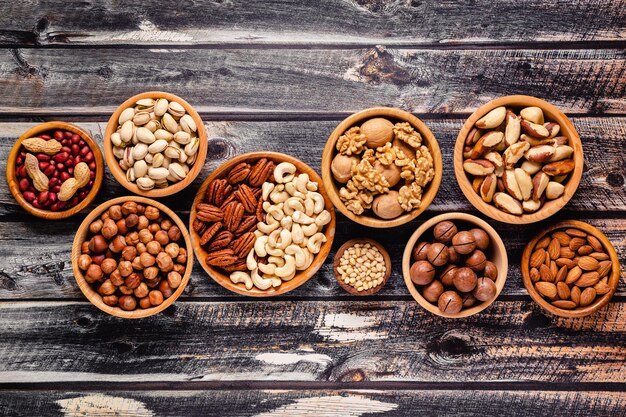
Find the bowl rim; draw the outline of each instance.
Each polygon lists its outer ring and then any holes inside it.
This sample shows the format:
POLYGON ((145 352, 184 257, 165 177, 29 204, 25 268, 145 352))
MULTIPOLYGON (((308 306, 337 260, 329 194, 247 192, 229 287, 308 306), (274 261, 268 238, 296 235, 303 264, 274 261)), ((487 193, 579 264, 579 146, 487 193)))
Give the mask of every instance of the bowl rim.
POLYGON ((34 126, 25 131, 15 142, 11 150, 7 159, 6 178, 11 193, 20 206, 29 213, 37 217, 49 220, 56 220, 70 217, 78 213, 89 205, 96 197, 101 187, 104 176, 104 163, 102 153, 97 143, 85 129, 71 123, 60 121, 48 121, 34 126), (16 160, 24 140, 55 129, 66 130, 77 134, 86 142, 94 156, 94 160, 96 163, 96 171, 93 185, 90 191, 84 199, 76 205, 68 209, 61 211, 53 211, 34 207, 25 199, 19 188, 19 182, 15 173, 16 160))
POLYGON ((358 237, 347 240, 339 247, 335 253, 333 264, 333 272, 336 280, 341 287, 349 294, 359 296, 367 296, 376 294, 386 285, 391 275, 392 269, 392 263, 389 253, 383 245, 374 239, 365 237, 358 237), (383 282, 379 285, 370 289, 359 292, 353 287, 342 282, 337 271, 341 257, 346 250, 354 245, 359 244, 369 243, 377 248, 382 255, 386 267, 386 271, 383 277, 383 282))
POLYGON ((175 302, 183 292, 189 281, 192 272, 194 255, 191 249, 191 241, 185 225, 175 212, 163 204, 155 200, 139 196, 122 196, 107 201, 94 208, 82 222, 75 235, 72 247, 72 270, 76 281, 81 291, 92 304, 101 310, 116 317, 135 319, 149 317, 164 310, 175 302), (106 305, 102 300, 102 296, 96 292, 84 278, 82 271, 78 267, 78 259, 81 254, 81 246, 89 231, 89 225, 107 209, 116 204, 122 204, 128 201, 155 206, 161 211, 167 214, 172 221, 178 226, 184 239, 187 251, 187 260, 185 273, 179 286, 170 297, 165 299, 161 305, 146 309, 137 308, 131 311, 125 311, 120 308, 106 305))
POLYGON ((484 104, 474 111, 467 119, 458 134, 454 149, 454 169, 457 182, 466 198, 474 207, 485 215, 495 220, 511 224, 525 224, 534 223, 545 219, 556 213, 564 207, 574 195, 581 181, 584 162, 584 157, 581 139, 575 127, 569 118, 556 106, 546 101, 536 97, 524 95, 509 95, 494 99, 484 104), (574 149, 575 168, 565 186, 565 190, 562 196, 554 200, 546 201, 538 211, 531 213, 525 213, 520 216, 513 215, 500 210, 491 204, 484 202, 480 196, 473 191, 471 184, 463 168, 463 149, 465 140, 476 121, 493 109, 500 106, 523 107, 535 106, 541 108, 547 119, 558 122, 561 127, 561 134, 568 136, 571 145, 574 149))
POLYGON ((587 316, 593 314, 608 304, 616 291, 619 284, 620 276, 620 265, 619 258, 615 249, 611 242, 600 230, 588 223, 577 220, 564 220, 551 225, 543 229, 525 246, 521 260, 521 266, 522 280, 525 287, 531 298, 541 307, 548 312, 561 317, 570 318, 578 318, 587 316), (594 236, 600 241, 607 252, 612 263, 612 268, 609 280, 610 291, 598 298, 591 304, 585 307, 571 310, 562 309, 554 306, 546 301, 543 297, 538 294, 530 278, 530 257, 538 241, 548 234, 555 231, 569 228, 576 228, 594 236))
POLYGON ((338 124, 328 138, 323 151, 321 169, 321 174, 324 185, 333 204, 344 216, 357 223, 366 226, 376 228, 390 228, 405 224, 413 220, 423 213, 430 205, 436 196, 442 181, 443 165, 440 147, 437 140, 432 132, 423 121, 414 115, 398 108, 386 107, 373 107, 356 112, 346 118, 338 124), (434 177, 424 191, 420 207, 393 219, 385 220, 372 215, 356 215, 347 209, 339 197, 338 186, 332 175, 330 166, 335 153, 335 145, 339 137, 348 129, 369 119, 377 117, 388 118, 410 123, 422 136, 423 142, 428 148, 433 158, 434 177))
POLYGON ((171 93, 160 91, 149 91, 137 94, 129 98, 119 105, 108 120, 104 135, 104 143, 103 147, 106 164, 118 183, 134 194, 150 198, 155 198, 169 196, 181 191, 193 182, 200 173, 205 163, 208 150, 208 142, 206 130, 203 122, 200 116, 193 106, 181 97, 171 93), (198 130, 199 145, 197 158, 185 179, 163 188, 154 188, 148 191, 140 190, 136 183, 132 183, 127 180, 126 176, 112 150, 111 136, 118 127, 119 116, 123 110, 134 105, 136 101, 144 98, 164 98, 170 101, 177 101, 184 107, 186 111, 194 120, 197 126, 198 130))
POLYGON ((265 151, 258 151, 241 154, 224 162, 205 179, 199 188, 193 201, 189 217, 191 243, 198 261, 204 270, 216 283, 233 292, 242 295, 256 297, 270 297, 284 294, 297 288, 307 282, 323 265, 331 250, 336 230, 336 217, 330 200, 320 177, 315 170, 302 161, 292 156, 277 152, 265 151), (291 280, 283 282, 277 289, 260 290, 254 287, 248 291, 243 284, 235 284, 230 280, 229 276, 222 273, 205 262, 206 252, 199 244, 200 237, 193 227, 193 222, 196 216, 196 205, 202 201, 209 184, 216 179, 222 178, 226 175, 227 171, 239 163, 256 161, 263 158, 267 158, 273 161, 288 162, 293 163, 298 168, 297 172, 303 171, 309 175, 310 179, 318 183, 318 192, 324 197, 326 210, 331 214, 331 219, 324 232, 328 241, 323 243, 319 253, 315 257, 309 268, 298 272, 291 280))
POLYGON ((421 307, 436 315, 448 318, 465 318, 481 312, 493 304, 500 294, 505 285, 508 273, 508 256, 505 245, 496 230, 484 220, 476 216, 467 213, 457 212, 451 212, 438 215, 428 220, 418 227, 411 236, 404 249, 402 260, 402 270, 405 284, 413 297, 421 307), (449 314, 441 312, 437 306, 431 303, 424 298, 410 279, 410 271, 412 250, 419 238, 426 232, 433 228, 434 225, 445 220, 456 221, 460 221, 472 224, 483 229, 489 235, 494 252, 499 254, 501 258, 500 265, 496 265, 498 269, 498 274, 495 282, 497 290, 495 296, 492 300, 484 302, 462 310, 458 313, 454 314, 449 314))

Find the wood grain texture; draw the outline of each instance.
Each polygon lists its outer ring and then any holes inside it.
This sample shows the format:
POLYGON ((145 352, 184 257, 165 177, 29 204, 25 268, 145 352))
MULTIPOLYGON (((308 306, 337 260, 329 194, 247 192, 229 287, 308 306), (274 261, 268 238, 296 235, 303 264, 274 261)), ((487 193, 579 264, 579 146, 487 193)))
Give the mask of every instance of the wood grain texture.
POLYGON ((337 390, 211 390, 207 391, 187 390, 132 391, 128 390, 114 390, 110 387, 105 387, 95 392, 84 392, 73 390, 66 392, 37 390, 28 392, 11 390, 0 392, 0 406, 7 415, 70 416, 79 411, 97 413, 104 415, 130 415, 139 417, 192 415, 217 416, 247 417, 290 416, 314 417, 407 416, 423 415, 430 416, 458 416, 461 409, 465 417, 501 416, 514 417, 540 416, 563 417, 613 417, 622 415, 626 410, 626 400, 623 393, 600 391, 585 392, 511 391, 441 390, 435 391, 402 389, 390 391, 349 389, 337 390))
POLYGON ((58 0, 43 0, 26 3, 16 2, 4 5, 0 23, 0 42, 4 44, 33 45, 169 45, 254 45, 275 44, 284 45, 319 44, 370 45, 376 43, 406 44, 424 43, 436 45, 499 42, 515 43, 526 42, 544 42, 617 41, 626 38, 626 18, 624 2, 619 0, 600 0, 580 2, 574 7, 567 2, 557 3, 545 0, 502 1, 495 7, 491 1, 456 2, 389 0, 316 0, 262 1, 258 0, 208 1, 183 3, 172 1, 150 1, 139 3, 120 3, 109 0, 96 2, 69 3, 58 0))
POLYGON ((481 314, 454 321, 429 314, 414 301, 372 301, 333 303, 319 301, 273 302, 248 301, 235 303, 178 302, 160 314, 126 325, 118 318, 104 314, 88 303, 42 302, 7 302, 0 305, 4 325, 0 327, 0 380, 6 383, 86 381, 90 383, 148 381, 171 382, 200 381, 230 381, 237 387, 237 381, 411 382, 480 382, 533 381, 545 383, 622 383, 626 365, 626 303, 611 303, 595 315, 579 319, 567 319, 546 315, 532 302, 496 302, 481 314))
POLYGON ((61 53, 54 49, 1 49, 0 55, 0 114, 23 116, 58 112, 61 106, 67 115, 111 114, 117 106, 133 94, 156 89, 177 94, 186 100, 201 113, 222 114, 296 113, 323 114, 350 113, 364 108, 377 106, 398 107, 416 113, 471 113, 479 106, 496 97, 519 93, 546 99, 566 113, 623 113, 626 106, 626 51, 622 49, 534 50, 455 50, 374 48, 352 49, 114 49, 66 49, 61 53))

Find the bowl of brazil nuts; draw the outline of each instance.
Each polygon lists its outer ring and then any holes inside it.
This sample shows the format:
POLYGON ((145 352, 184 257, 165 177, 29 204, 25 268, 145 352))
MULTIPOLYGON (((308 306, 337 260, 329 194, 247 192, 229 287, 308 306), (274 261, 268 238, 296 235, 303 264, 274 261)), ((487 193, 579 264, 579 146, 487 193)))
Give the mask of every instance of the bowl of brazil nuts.
POLYGON ((580 138, 572 122, 555 106, 545 101, 531 96, 513 95, 492 100, 479 108, 468 118, 458 136, 454 151, 455 174, 460 187, 467 199, 482 213, 496 220, 513 224, 533 223, 550 217, 564 207, 574 194, 581 180, 583 168, 583 151, 580 138))
POLYGON ((607 304, 617 289, 620 277, 620 265, 618 256, 613 246, 603 233, 596 228, 581 221, 570 220, 557 223, 543 230, 528 243, 522 256, 521 267, 524 285, 533 300, 550 313, 564 317, 583 317, 594 313, 607 304))
POLYGON ((78 213, 92 202, 100 189, 104 174, 104 166, 102 154, 99 147, 88 132, 73 124, 57 121, 38 124, 22 134, 15 143, 7 160, 7 180, 11 193, 19 204, 29 213, 45 219, 63 219, 78 213))
POLYGON ((96 207, 84 220, 77 231, 72 248, 72 269, 79 287, 90 302, 103 311, 115 316, 125 318, 143 318, 158 313, 172 304, 182 293, 189 280, 193 264, 193 255, 191 251, 191 240, 184 224, 174 212, 157 201, 137 196, 127 196, 110 200, 96 207))
POLYGON ((248 296, 267 297, 285 293, 298 287, 310 279, 323 264, 330 251, 335 233, 335 213, 319 176, 312 168, 293 157, 276 152, 255 152, 237 156, 218 167, 202 184, 194 200, 190 215, 191 239, 198 260, 204 269, 217 283, 234 292, 248 296))
POLYGON ((508 261, 506 250, 500 237, 490 225, 480 218, 464 213, 446 213, 432 218, 421 225, 413 234, 406 245, 402 260, 402 265, 404 280, 411 294, 420 305, 434 314, 450 318, 458 318, 467 317, 480 312, 493 303, 503 288, 507 277, 508 261))
POLYGON ((107 165, 118 182, 131 192, 147 197, 161 197, 171 195, 180 191, 190 184, 199 174, 205 161, 208 148, 206 132, 201 118, 191 105, 181 98, 166 92, 154 91, 139 94, 128 99, 115 111, 109 120, 104 136, 104 152, 107 165))

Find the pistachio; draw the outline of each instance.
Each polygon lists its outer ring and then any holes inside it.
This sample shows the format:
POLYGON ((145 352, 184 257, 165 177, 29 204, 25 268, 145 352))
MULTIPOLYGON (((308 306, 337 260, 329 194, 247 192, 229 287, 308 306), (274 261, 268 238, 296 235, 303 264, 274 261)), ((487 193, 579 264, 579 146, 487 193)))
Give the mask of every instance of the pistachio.
POLYGON ((117 147, 121 146, 122 142, 121 138, 120 133, 116 132, 111 135, 111 141, 114 146, 117 147))
POLYGON ((148 151, 153 154, 163 152, 168 145, 168 142, 165 140, 157 140, 148 147, 148 151))
POLYGON ((170 132, 164 129, 160 128, 161 129, 157 129, 154 133, 156 139, 159 140, 164 140, 169 141, 173 139, 173 134, 170 132))
POLYGON ((174 141, 182 145, 186 145, 187 144, 191 141, 191 137, 189 133, 185 131, 178 131, 180 132, 176 132, 173 136, 174 141))
POLYGON ((160 124, 158 121, 154 120, 151 120, 146 124, 143 126, 153 133, 157 131, 158 128, 159 130, 160 124))
POLYGON ((174 142, 167 146, 167 147, 164 152, 164 155, 172 159, 179 159, 181 152, 180 148, 174 145, 174 144, 178 144, 174 142))
POLYGON ((148 166, 147 163, 143 160, 138 160, 133 166, 132 170, 134 173, 134 177, 139 178, 143 177, 147 174, 148 170, 148 166))
POLYGON ((143 177, 136 179, 136 183, 139 189, 145 191, 152 189, 155 185, 155 182, 151 179, 147 177, 143 177))
POLYGON ((169 173, 170 175, 178 181, 179 181, 185 178, 187 174, 185 170, 181 164, 177 163, 173 163, 168 166, 169 173))
POLYGON ((150 121, 150 114, 146 112, 139 112, 134 115, 133 120, 132 118, 133 122, 136 126, 142 126, 146 124, 150 121))
POLYGON ((144 158, 144 161, 148 164, 152 164, 153 162, 153 154, 148 153, 144 158))
POLYGON ((153 155, 152 166, 156 168, 159 167, 163 166, 164 160, 165 159, 162 153, 157 153, 153 155))
POLYGON ((144 127, 139 127, 136 132, 136 136, 139 141, 147 144, 151 144, 155 142, 156 139, 154 134, 151 131, 144 127))
POLYGON ((180 103, 173 101, 169 103, 168 108, 169 113, 173 116, 178 118, 182 117, 185 113, 185 109, 184 108, 180 103))
POLYGON ((135 114, 135 109, 131 107, 126 109, 122 111, 118 119, 118 123, 119 125, 123 125, 126 121, 132 120, 135 114))
POLYGON ((184 151, 189 157, 196 155, 197 152, 199 147, 199 138, 194 138, 193 141, 192 141, 185 146, 184 151))
MULTIPOLYGON (((173 134, 177 132, 179 127, 178 123, 175 121, 171 114, 167 113, 165 113, 162 118, 161 121, 162 126, 168 131, 172 133, 173 134)), ((171 102, 170 105, 172 104, 171 102)))
POLYGON ((154 107, 154 112, 155 116, 160 117, 161 117, 167 112, 169 103, 167 99, 163 98, 159 98, 161 99, 158 99, 154 107))
POLYGON ((126 177, 129 182, 133 182, 136 180, 136 176, 134 172, 134 167, 129 169, 126 172, 126 177))
POLYGON ((183 131, 187 132, 188 133, 195 132, 197 131, 197 127, 195 122, 193 118, 189 114, 185 114, 180 118, 179 122, 183 131))
POLYGON ((140 160, 144 158, 147 154, 149 149, 147 145, 143 143, 139 143, 130 149, 132 149, 132 155, 135 161, 136 160, 140 160))
POLYGON ((126 120, 121 126, 121 128, 119 132, 120 136, 120 138, 123 142, 127 143, 131 141, 133 136, 133 128, 134 124, 133 124, 132 120, 126 120))
POLYGON ((151 98, 144 98, 146 99, 141 99, 136 102, 137 109, 140 110, 148 111, 152 111, 155 101, 151 98))
POLYGON ((165 179, 169 174, 169 173, 168 169, 161 167, 155 168, 153 167, 148 169, 148 176, 152 179, 156 181, 165 179))

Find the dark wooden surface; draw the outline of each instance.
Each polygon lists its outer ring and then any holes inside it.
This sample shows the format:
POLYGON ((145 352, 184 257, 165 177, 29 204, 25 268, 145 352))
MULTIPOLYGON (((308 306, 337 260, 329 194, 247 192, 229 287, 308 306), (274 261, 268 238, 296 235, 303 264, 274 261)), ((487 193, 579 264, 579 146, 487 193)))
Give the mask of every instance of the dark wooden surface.
MULTIPOLYGON (((5 185, 0 187, 0 415, 93 415, 374 416, 451 415, 484 416, 626 416, 626 270, 612 303, 595 315, 582 319, 564 319, 547 315, 534 304, 523 287, 518 266, 524 244, 544 226, 560 219, 583 219, 604 231, 615 246, 624 269, 626 252, 626 1, 602 0, 557 3, 544 0, 499 1, 383 0, 136 2, 66 2, 58 1, 0 2, 0 172, 15 138, 36 122, 55 119, 73 121, 91 131, 100 144, 108 116, 127 96, 150 89, 163 89, 186 97, 203 115, 210 138, 209 156, 199 180, 179 195, 161 200, 186 220, 194 192, 211 171, 231 156, 253 150, 278 150, 297 156, 318 170, 325 140, 339 121, 353 111, 377 105, 399 106, 423 118, 440 142, 445 166, 439 194, 423 217, 403 227, 375 234, 392 256, 393 272, 388 284, 375 297, 352 297, 339 288, 332 274, 333 251, 319 274, 294 292, 269 300, 253 300, 224 291, 196 266, 186 293, 175 305, 156 317, 131 322, 104 315, 85 300, 71 276, 70 241, 85 214, 60 222, 47 222, 27 215, 16 204, 5 185), (479 315, 454 321, 436 317, 420 308, 405 289, 399 267, 404 244, 421 221, 444 211, 474 211, 456 185, 452 167, 452 146, 465 117, 481 104, 501 95, 522 93, 547 99, 571 115, 583 141, 586 166, 579 190, 563 211, 541 223, 522 227, 490 222, 503 237, 511 265, 505 289, 494 305, 479 315)), ((373 230, 354 225, 339 215, 334 250, 351 237, 370 236, 373 230)), ((108 172, 96 203, 127 193, 108 172)))

